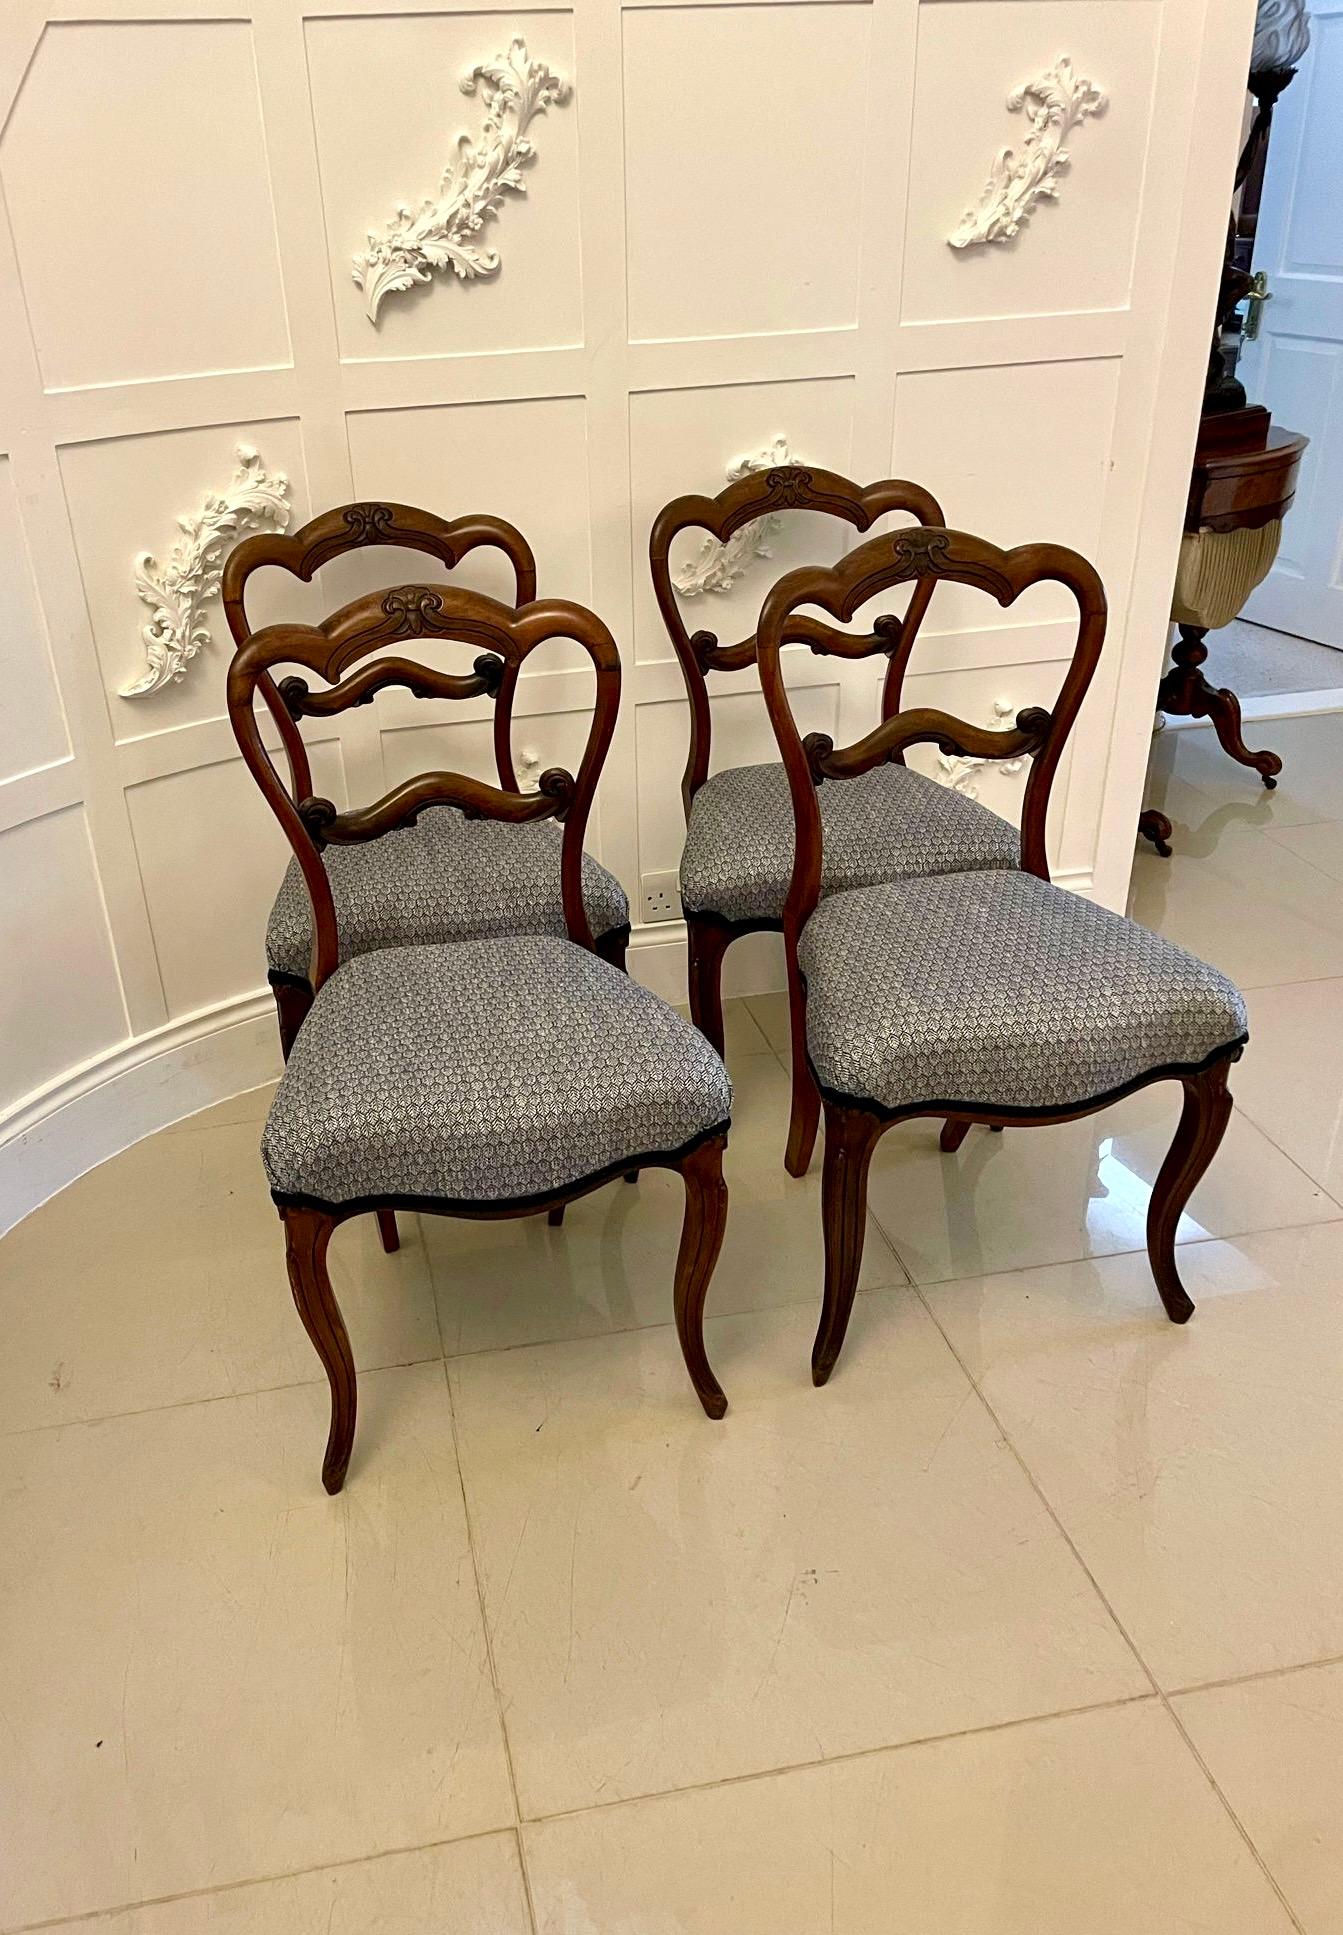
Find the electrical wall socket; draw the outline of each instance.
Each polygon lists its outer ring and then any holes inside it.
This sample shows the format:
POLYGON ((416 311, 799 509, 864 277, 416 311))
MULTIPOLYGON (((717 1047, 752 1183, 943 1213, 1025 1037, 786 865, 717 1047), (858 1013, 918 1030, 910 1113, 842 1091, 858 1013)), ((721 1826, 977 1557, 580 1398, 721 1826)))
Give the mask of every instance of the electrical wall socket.
POLYGON ((644 922, 651 923, 679 920, 682 916, 678 874, 674 871, 644 873, 641 877, 642 913, 644 922))

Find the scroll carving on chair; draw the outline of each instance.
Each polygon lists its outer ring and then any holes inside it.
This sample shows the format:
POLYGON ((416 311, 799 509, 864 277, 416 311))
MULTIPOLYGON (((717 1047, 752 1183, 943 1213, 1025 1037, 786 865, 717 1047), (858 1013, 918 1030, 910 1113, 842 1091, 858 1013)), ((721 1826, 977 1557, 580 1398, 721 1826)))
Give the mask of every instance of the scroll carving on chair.
MULTIPOLYGON (((712 722, 707 675, 748 672, 756 663, 756 633, 724 646, 711 631, 686 629, 671 565, 671 549, 681 532, 700 530, 725 543, 760 518, 810 510, 866 533, 883 516, 899 514, 919 520, 888 538, 915 584, 905 614, 881 613, 867 632, 846 633, 807 613, 790 613, 787 644, 854 660, 882 654, 888 659, 880 704, 883 719, 899 709, 906 671, 931 599, 947 535, 940 505, 929 491, 910 481, 887 480, 863 486, 812 465, 792 464, 754 471, 714 497, 684 496, 668 504, 655 520, 650 541, 650 567, 658 605, 682 670, 690 706, 690 744, 682 786, 687 832, 681 870, 681 895, 688 931, 690 1005, 695 1019, 721 1052, 723 1038, 721 982, 724 956, 737 937, 756 931, 780 932, 792 861, 792 820, 784 767, 777 762, 710 773, 712 722)), ((899 751, 881 769, 825 788, 820 800, 826 824, 825 893, 927 872, 1012 868, 1018 864, 1018 835, 1014 825, 967 796, 906 767, 899 751)), ((819 1101, 803 1067, 795 1067, 790 1149, 810 1148, 819 1118, 819 1101)))
MULTIPOLYGON (((1219 1145, 1231 1108, 1226 1076, 1247 1040, 1244 1000, 1225 976, 1152 932, 1050 885, 1044 834, 1051 782, 1097 664, 1107 621, 1103 589, 1092 566, 1065 548, 1041 543, 1004 551, 964 532, 870 539, 832 569, 800 569, 781 579, 766 599, 756 637, 761 683, 788 780, 797 843, 783 919, 794 1067, 805 1067, 823 1102, 825 1143, 822 1197, 825 1255, 824 1303, 811 1361, 816 1384, 827 1381, 843 1343, 861 1263, 869 1163, 878 1141, 890 1126, 924 1115, 943 1118, 942 1148, 952 1153, 972 1123, 996 1128, 1065 1122, 1088 1114, 1153 1081, 1176 1080, 1185 1092, 1181 1124, 1152 1194, 1147 1245, 1157 1287, 1171 1321, 1184 1323, 1194 1308, 1179 1279, 1174 1246, 1180 1213, 1219 1145), (1053 707, 1023 710, 1012 727, 996 733, 931 709, 895 710, 856 745, 837 750, 826 736, 799 734, 781 664, 796 608, 806 604, 847 624, 866 600, 906 579, 935 575, 987 589, 1005 606, 1042 580, 1064 585, 1079 612, 1075 650, 1053 707), (822 898, 824 824, 819 800, 834 777, 868 773, 918 743, 933 743, 966 756, 1029 756, 1018 869, 940 874, 864 887, 822 898)), ((793 1138, 788 1166, 800 1174, 810 1155, 810 1143, 793 1138)))
MULTIPOLYGON (((515 608, 453 586, 409 586, 359 599, 316 626, 277 625, 244 636, 228 673, 228 713, 245 760, 288 839, 309 901, 311 1007, 293 1044, 263 1135, 263 1164, 285 1229, 290 1282, 299 1313, 328 1375, 333 1410, 322 1475, 328 1492, 341 1489, 354 1442, 356 1368, 324 1259, 332 1229, 352 1215, 406 1210, 489 1219, 544 1214, 553 1222, 566 1203, 649 1165, 680 1171, 687 1201, 672 1304, 685 1362, 706 1413, 721 1418, 727 1403, 705 1356, 701 1318, 728 1208, 721 1167, 732 1093, 721 1059, 692 1025, 598 953, 584 896, 583 841, 596 786, 615 726, 620 663, 608 629, 585 608, 560 600, 531 601, 515 608), (534 650, 557 637, 577 642, 593 665, 597 697, 578 771, 556 772, 540 794, 523 794, 501 774, 498 787, 451 772, 424 774, 363 808, 337 809, 281 779, 260 730, 256 708, 281 664, 297 666, 354 705, 379 684, 377 669, 361 666, 388 638, 389 603, 394 615, 413 611, 422 637, 489 651, 513 678, 534 650), (505 932, 442 942, 390 944, 351 954, 343 944, 340 903, 329 870, 334 852, 371 844, 442 804, 467 799, 490 822, 552 821, 559 826, 562 934, 505 932)), ((434 671, 383 660, 388 680, 433 682, 434 671)))

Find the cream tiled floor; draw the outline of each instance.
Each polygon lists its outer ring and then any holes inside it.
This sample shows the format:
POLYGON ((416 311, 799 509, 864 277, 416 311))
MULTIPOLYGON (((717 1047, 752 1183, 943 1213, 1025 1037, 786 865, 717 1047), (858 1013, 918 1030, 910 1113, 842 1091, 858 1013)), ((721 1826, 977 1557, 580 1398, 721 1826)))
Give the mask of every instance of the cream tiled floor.
POLYGON ((654 1173, 572 1207, 563 1228, 403 1219, 403 1251, 384 1257, 368 1218, 338 1232, 332 1262, 361 1368, 359 1437, 346 1492, 330 1501, 317 1483, 327 1395, 289 1302, 278 1232, 255 1152, 265 1090, 165 1131, 84 1179, 0 1242, 0 1929, 88 1926, 115 1935, 888 1935, 1113 1935, 1203 1929, 1225 1935, 1343 1932, 1343 715, 1256 727, 1288 762, 1274 797, 1194 730, 1161 738, 1147 795, 1176 819, 1176 859, 1138 854, 1134 911, 1245 979, 1253 1028, 1227 1142, 1182 1225, 1182 1267, 1199 1311, 1181 1331, 1162 1318, 1141 1247, 1149 1186, 1174 1125, 1174 1096, 1141 1095, 1088 1124, 970 1139, 946 1159, 927 1123, 891 1132, 875 1162, 864 1278, 844 1358, 824 1392, 807 1377, 821 1266, 816 1182, 782 1175, 787 1039, 779 997, 734 1006, 728 1051, 737 1091, 730 1231, 711 1295, 708 1347, 732 1406, 716 1427, 694 1405, 668 1321, 679 1185, 654 1173))

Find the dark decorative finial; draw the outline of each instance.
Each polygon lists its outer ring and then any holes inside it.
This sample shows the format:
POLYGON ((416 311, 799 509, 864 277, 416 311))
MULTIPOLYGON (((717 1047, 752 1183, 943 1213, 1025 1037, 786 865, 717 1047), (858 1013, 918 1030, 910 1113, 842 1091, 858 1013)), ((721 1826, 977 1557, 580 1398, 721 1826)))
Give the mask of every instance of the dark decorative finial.
POLYGON ((320 851, 325 845, 328 830, 338 817, 338 810, 331 800, 311 796, 299 802, 297 808, 299 816, 311 838, 320 851))
POLYGON ((484 692, 491 696, 496 696, 502 684, 505 668, 504 660, 497 655, 488 653, 478 656, 473 663, 473 669, 480 681, 484 692))
POLYGON ((306 680, 296 675, 288 675, 280 681, 277 688, 283 704, 292 719, 297 722, 304 716, 310 689, 306 680))
POLYGON ((834 743, 832 736, 817 732, 813 732, 806 735, 803 741, 803 749, 806 756, 813 780, 818 787, 823 782, 822 763, 833 753, 834 743))
POLYGON ((555 817, 561 821, 565 818, 572 804, 577 784, 572 776, 565 768, 547 768, 539 777, 537 790, 543 797, 553 800, 556 804, 555 817))

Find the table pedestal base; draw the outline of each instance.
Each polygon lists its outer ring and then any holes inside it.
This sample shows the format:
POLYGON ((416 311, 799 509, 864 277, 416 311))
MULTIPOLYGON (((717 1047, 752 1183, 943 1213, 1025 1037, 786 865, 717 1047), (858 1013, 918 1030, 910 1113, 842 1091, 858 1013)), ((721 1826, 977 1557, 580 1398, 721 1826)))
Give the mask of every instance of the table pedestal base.
MULTIPOLYGON (((1159 685, 1157 703, 1160 710, 1176 717, 1209 718, 1224 751, 1237 762, 1259 773, 1265 788, 1274 789, 1283 764, 1280 756, 1269 750, 1251 751, 1243 741, 1240 702, 1232 689, 1214 687, 1201 670, 1209 651, 1204 641, 1209 628, 1182 623, 1178 627, 1179 637, 1172 651, 1172 664, 1159 685)), ((1149 808, 1139 816, 1139 835, 1151 841, 1159 855, 1170 857, 1171 821, 1161 812, 1149 808)))

